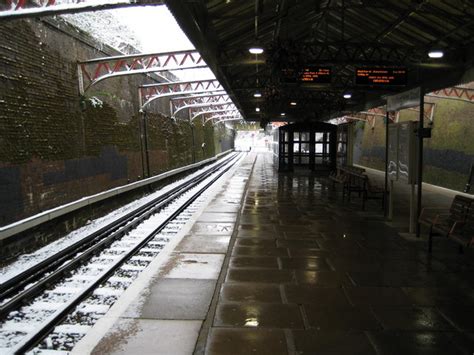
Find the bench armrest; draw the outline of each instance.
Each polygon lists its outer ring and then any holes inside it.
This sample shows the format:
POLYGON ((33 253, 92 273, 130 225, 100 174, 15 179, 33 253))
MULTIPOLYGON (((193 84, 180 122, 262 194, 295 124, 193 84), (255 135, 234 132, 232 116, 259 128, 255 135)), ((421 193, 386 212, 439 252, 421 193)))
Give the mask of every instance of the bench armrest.
POLYGON ((422 210, 419 217, 419 221, 421 221, 425 219, 429 219, 432 221, 438 219, 438 215, 443 214, 441 213, 436 213, 439 212, 448 212, 448 210, 440 208, 432 208, 426 207, 422 209, 422 210))
POLYGON ((443 214, 436 214, 434 219, 433 221, 433 225, 441 224, 440 223, 442 219, 443 221, 443 219, 451 216, 451 214, 447 213, 443 214))
POLYGON ((451 228, 451 229, 448 234, 449 235, 455 234, 455 233, 459 232, 459 230, 463 228, 465 224, 465 222, 463 221, 456 221, 451 228))
POLYGON ((443 211, 448 212, 449 210, 449 208, 433 207, 425 207, 422 209, 422 213, 424 210, 431 211, 443 211))

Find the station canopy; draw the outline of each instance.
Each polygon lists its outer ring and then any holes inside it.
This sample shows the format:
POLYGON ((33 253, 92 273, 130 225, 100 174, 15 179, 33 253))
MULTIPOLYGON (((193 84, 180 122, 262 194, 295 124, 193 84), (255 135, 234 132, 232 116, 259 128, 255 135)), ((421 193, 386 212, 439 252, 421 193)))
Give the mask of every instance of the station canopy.
POLYGON ((170 0, 165 2, 183 30, 195 46, 246 119, 265 122, 272 121, 323 120, 384 105, 388 96, 420 86, 427 92, 474 81, 473 67, 474 49, 474 5, 470 0, 384 0, 260 0, 252 1, 230 0, 170 0), (264 49, 260 55, 248 52, 251 47, 264 49))

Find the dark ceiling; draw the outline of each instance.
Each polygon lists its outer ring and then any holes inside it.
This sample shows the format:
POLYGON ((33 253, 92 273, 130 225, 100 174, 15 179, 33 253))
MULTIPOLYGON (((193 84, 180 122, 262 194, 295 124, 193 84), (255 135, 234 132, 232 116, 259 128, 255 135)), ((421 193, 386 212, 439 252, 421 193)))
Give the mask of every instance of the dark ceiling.
POLYGON ((449 86, 474 79, 472 72, 474 53, 474 2, 466 0, 394 0, 390 1, 368 0, 187 0, 169 0, 165 2, 186 34, 200 52, 247 120, 275 121, 282 119, 281 112, 286 112, 286 120, 323 120, 349 112, 355 112, 384 104, 386 96, 423 84, 427 91, 449 86), (355 69, 368 66, 403 67, 409 69, 407 86, 356 86, 354 78, 355 69), (331 83, 325 84, 289 83, 283 72, 296 71, 309 66, 331 67, 331 83), (247 49, 257 41, 266 50, 262 55, 251 55, 247 49), (443 59, 430 59, 426 54, 433 48, 445 51, 443 59), (260 98, 252 97, 256 89, 264 95, 260 98), (352 95, 352 99, 345 99, 341 96, 349 91, 352 95), (257 106, 261 108, 260 114, 254 110, 257 106), (296 106, 290 106, 291 101, 297 102, 296 106))

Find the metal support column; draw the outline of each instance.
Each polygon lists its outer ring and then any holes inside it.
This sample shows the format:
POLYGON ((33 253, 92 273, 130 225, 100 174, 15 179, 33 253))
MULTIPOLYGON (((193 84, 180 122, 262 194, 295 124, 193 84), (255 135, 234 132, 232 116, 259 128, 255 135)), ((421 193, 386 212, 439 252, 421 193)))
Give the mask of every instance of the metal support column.
POLYGON ((144 173, 144 177, 149 177, 150 175, 150 169, 149 154, 148 141, 147 122, 147 117, 146 110, 143 115, 143 126, 144 140, 145 160, 145 164, 146 168, 144 173))
POLYGON ((138 126, 138 131, 139 135, 138 135, 140 147, 140 154, 142 169, 142 176, 141 178, 144 178, 146 174, 144 146, 144 142, 143 121, 144 112, 140 110, 138 126))
POLYGON ((192 138, 192 163, 195 163, 196 161, 195 143, 194 126, 193 122, 192 121, 192 116, 191 109, 188 110, 189 114, 189 122, 191 130, 192 138))
POLYGON ((316 154, 315 143, 315 132, 314 128, 311 128, 309 131, 310 136, 309 139, 309 163, 310 169, 311 171, 315 171, 315 158, 316 154))
POLYGON ((422 192, 423 170, 423 144, 424 112, 424 88, 422 85, 420 88, 420 103, 419 122, 417 138, 418 138, 418 167, 417 182, 418 186, 417 197, 417 212, 416 237, 419 238, 421 226, 418 222, 419 217, 421 213, 422 205, 422 192))
POLYGON ((388 209, 388 207, 387 209, 389 198, 388 200, 389 195, 388 188, 388 147, 389 141, 388 143, 389 137, 389 122, 390 120, 389 111, 386 112, 385 133, 385 138, 386 142, 385 151, 385 179, 384 192, 385 196, 384 201, 384 217, 387 217, 388 209))

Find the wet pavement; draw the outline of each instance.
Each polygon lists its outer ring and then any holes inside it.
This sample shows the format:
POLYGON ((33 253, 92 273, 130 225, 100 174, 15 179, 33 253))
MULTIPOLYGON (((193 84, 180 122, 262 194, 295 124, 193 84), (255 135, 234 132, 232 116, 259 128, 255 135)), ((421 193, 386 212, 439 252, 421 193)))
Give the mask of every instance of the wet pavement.
POLYGON ((370 202, 366 211, 360 211, 360 201, 355 197, 351 204, 343 203, 339 192, 323 179, 314 177, 278 174, 273 168, 270 155, 259 153, 250 181, 247 192, 218 284, 216 295, 202 329, 195 353, 216 354, 472 354, 474 350, 474 277, 474 258, 471 250, 460 256, 456 244, 437 238, 432 257, 426 253, 426 240, 403 239, 395 229, 386 224, 378 201, 370 202))
MULTIPOLYGON (((397 192, 401 202, 396 208, 398 223, 387 223, 380 208, 380 201, 369 201, 366 211, 361 211, 361 201, 355 196, 351 203, 342 202, 341 193, 324 178, 297 174, 278 174, 273 168, 270 154, 250 154, 196 221, 149 283, 119 316, 114 325, 93 348, 96 354, 261 354, 473 354, 474 350, 474 256, 471 249, 460 256, 456 243, 436 238, 432 256, 427 254, 427 240, 402 237, 399 232, 406 232, 406 225, 397 230, 392 226, 409 219, 405 216, 408 197, 401 188, 397 192)), ((450 198, 429 192, 428 203, 445 205, 450 198)))

